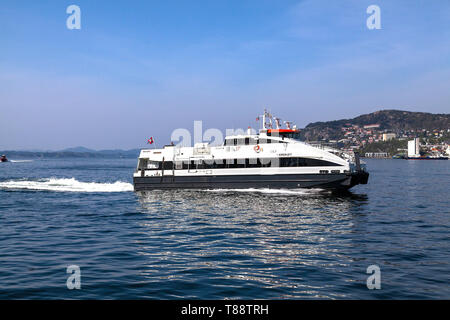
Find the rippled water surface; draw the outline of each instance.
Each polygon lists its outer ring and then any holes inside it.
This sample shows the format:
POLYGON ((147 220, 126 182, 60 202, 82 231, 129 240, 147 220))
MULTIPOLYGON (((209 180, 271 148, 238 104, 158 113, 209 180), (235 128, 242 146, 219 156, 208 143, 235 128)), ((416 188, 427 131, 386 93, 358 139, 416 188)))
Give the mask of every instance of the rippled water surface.
POLYGON ((449 280, 450 270, 449 201, 450 161, 369 160, 367 165, 371 174, 368 185, 354 187, 351 194, 335 195, 319 190, 256 190, 155 191, 136 194, 132 191, 131 176, 136 163, 134 159, 103 160, 81 159, 37 160, 29 162, 0 163, 0 299, 20 298, 133 299, 147 298, 158 299, 187 298, 212 299, 298 298, 369 299, 450 298, 449 280), (366 284, 366 267, 376 264, 381 268, 381 290, 368 290, 366 284), (81 290, 67 290, 67 265, 78 265, 81 269, 81 290))

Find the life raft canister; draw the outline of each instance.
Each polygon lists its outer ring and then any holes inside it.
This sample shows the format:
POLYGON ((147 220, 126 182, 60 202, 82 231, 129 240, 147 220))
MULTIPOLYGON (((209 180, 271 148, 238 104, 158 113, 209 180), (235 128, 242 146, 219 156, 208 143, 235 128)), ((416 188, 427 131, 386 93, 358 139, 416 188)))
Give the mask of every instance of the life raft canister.
POLYGON ((259 146, 261 145, 257 145, 254 147, 254 151, 258 153, 263 149, 259 146))

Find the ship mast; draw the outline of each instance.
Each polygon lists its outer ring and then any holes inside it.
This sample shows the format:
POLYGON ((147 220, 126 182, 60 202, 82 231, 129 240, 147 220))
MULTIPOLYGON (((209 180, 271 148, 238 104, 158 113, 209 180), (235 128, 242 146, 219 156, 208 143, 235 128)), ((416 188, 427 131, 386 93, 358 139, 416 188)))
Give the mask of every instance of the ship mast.
POLYGON ((264 110, 264 114, 262 115, 263 119, 262 124, 262 129, 272 129, 273 127, 272 122, 272 118, 273 118, 271 114, 265 109, 264 110))

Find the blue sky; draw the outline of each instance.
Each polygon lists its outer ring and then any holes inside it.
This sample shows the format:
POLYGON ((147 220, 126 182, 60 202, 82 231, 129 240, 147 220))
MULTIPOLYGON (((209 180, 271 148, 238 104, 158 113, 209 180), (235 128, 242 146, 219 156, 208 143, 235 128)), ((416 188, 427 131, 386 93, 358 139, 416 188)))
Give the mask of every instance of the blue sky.
POLYGON ((0 149, 57 149, 81 145, 95 149, 144 147, 146 139, 152 135, 159 144, 168 142, 172 131, 177 128, 192 129, 194 120, 203 120, 203 128, 245 128, 256 125, 255 118, 266 106, 284 120, 294 120, 301 128, 310 122, 348 118, 382 109, 398 109, 439 113, 450 113, 450 1, 395 0, 217 1, 17 1, 7 0, 0 3, 0 149), (371 3, 381 7, 381 30, 368 30, 366 26, 366 9, 371 3), (81 9, 81 30, 66 29, 66 7, 76 3, 81 9))

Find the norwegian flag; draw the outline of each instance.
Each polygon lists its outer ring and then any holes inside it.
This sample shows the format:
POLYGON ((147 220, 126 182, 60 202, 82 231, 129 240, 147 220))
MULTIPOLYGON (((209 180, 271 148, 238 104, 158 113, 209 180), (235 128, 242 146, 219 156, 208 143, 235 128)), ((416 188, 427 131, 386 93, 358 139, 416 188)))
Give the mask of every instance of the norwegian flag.
POLYGON ((147 140, 148 145, 149 144, 153 144, 154 142, 154 141, 153 137, 149 137, 151 138, 147 140))
POLYGON ((259 115, 256 119, 256 121, 259 121, 260 120, 259 115))

